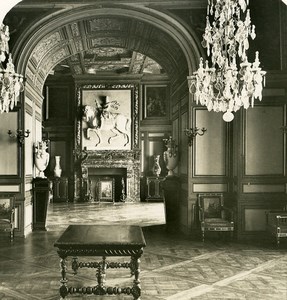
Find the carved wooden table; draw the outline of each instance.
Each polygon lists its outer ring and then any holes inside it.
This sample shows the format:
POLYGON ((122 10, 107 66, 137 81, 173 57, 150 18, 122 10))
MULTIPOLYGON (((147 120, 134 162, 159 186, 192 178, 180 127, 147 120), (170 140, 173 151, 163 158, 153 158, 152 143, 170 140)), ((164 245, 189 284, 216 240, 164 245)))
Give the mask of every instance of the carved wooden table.
POLYGON ((124 294, 131 295, 136 299, 140 300, 141 291, 139 275, 140 273, 140 258, 143 253, 143 249, 146 245, 142 230, 140 226, 110 225, 70 225, 53 245, 59 249, 57 251, 60 258, 61 274, 61 281, 60 294, 62 300, 69 294, 75 293, 101 295, 124 294), (66 276, 67 270, 66 260, 68 256, 72 256, 72 268, 75 274, 77 274, 78 269, 86 267, 91 268, 96 268, 97 285, 93 287, 67 287, 68 280, 66 276), (119 287, 106 287, 106 268, 129 268, 134 277, 133 286, 121 288, 119 287), (78 262, 78 256, 101 256, 102 260, 98 262, 78 262), (117 262, 112 262, 105 260, 109 256, 130 256, 130 261, 121 263, 117 262))

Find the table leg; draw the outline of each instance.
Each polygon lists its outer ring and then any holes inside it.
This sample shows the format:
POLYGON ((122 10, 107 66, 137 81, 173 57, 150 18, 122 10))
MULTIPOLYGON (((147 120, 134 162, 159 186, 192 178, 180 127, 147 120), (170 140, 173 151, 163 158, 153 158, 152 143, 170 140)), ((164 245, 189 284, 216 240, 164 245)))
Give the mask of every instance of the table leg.
POLYGON ((139 280, 140 270, 140 256, 131 256, 131 274, 135 276, 133 287, 131 292, 135 300, 140 300, 141 293, 140 278, 139 280))
POLYGON ((59 299, 65 299, 65 298, 68 294, 68 290, 67 283, 68 281, 66 277, 66 272, 67 268, 66 263, 66 258, 61 258, 60 263, 61 271, 61 275, 62 277, 60 281, 62 285, 61 284, 60 290, 60 294, 61 298, 59 299))
POLYGON ((105 295, 106 293, 105 282, 106 284, 106 272, 107 266, 106 257, 104 256, 103 255, 103 259, 101 263, 100 262, 98 267, 97 274, 97 282, 98 284, 96 290, 96 295, 105 295))
POLYGON ((73 273, 75 276, 77 273, 77 271, 79 267, 78 262, 78 258, 74 256, 72 259, 72 268, 74 272, 73 273))

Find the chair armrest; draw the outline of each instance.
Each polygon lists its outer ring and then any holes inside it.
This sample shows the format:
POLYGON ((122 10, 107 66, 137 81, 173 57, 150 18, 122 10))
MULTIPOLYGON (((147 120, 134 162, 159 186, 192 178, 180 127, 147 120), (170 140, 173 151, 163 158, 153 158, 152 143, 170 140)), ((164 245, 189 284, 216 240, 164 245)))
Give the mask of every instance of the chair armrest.
POLYGON ((11 224, 12 222, 14 227, 15 219, 15 209, 13 208, 11 212, 11 219, 10 217, 11 222, 11 224))
POLYGON ((204 212, 202 208, 200 207, 198 207, 199 216, 199 220, 200 222, 204 221, 204 212))

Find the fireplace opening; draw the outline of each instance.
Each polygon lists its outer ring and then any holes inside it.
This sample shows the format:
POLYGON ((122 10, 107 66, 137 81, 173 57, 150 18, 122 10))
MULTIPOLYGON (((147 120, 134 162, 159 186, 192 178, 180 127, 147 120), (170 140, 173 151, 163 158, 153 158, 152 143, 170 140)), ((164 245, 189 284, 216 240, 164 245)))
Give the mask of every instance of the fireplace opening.
POLYGON ((126 198, 127 192, 127 168, 89 168, 88 173, 89 186, 89 190, 90 198, 97 202, 124 202, 126 198))

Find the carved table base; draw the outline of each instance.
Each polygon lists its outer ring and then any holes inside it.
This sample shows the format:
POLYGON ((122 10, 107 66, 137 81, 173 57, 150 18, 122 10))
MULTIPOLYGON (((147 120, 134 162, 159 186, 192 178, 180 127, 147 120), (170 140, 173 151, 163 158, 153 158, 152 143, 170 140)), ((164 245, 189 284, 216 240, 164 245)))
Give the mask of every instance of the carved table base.
POLYGON ((132 295, 134 299, 140 300, 141 290, 139 275, 140 273, 140 258, 143 252, 143 248, 146 245, 141 228, 137 226, 91 225, 70 225, 54 245, 56 247, 58 247, 58 253, 60 257, 61 277, 60 295, 63 300, 68 294, 81 293, 79 294, 110 295, 116 295, 123 294, 132 295), (72 268, 75 276, 80 268, 93 268, 97 269, 96 275, 97 285, 92 287, 68 287, 68 280, 66 276, 67 271, 66 260, 68 256, 72 256, 72 268), (106 270, 111 268, 126 268, 130 269, 131 274, 134 278, 132 287, 106 287, 106 270), (101 256, 103 260, 96 262, 78 262, 78 256, 101 256), (107 256, 130 256, 130 261, 121 263, 119 262, 111 262, 107 260, 107 256))

